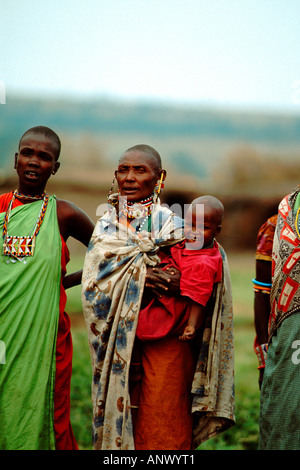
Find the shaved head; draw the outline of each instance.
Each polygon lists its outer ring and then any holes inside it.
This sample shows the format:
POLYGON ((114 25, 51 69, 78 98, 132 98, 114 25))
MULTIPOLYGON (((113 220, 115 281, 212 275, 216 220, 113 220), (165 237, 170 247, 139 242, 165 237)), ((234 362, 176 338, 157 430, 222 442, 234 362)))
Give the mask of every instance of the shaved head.
POLYGON ((208 206, 212 209, 214 210, 216 219, 217 219, 219 224, 221 225, 223 219, 224 211, 224 207, 220 200, 213 196, 209 195, 205 195, 197 198, 192 201, 191 206, 192 210, 197 204, 202 204, 208 206))
POLYGON ((162 168, 162 163, 160 154, 152 147, 148 145, 144 144, 138 144, 128 149, 124 152, 122 156, 129 152, 138 151, 142 152, 146 154, 150 157, 150 159, 154 161, 155 165, 155 170, 160 171, 162 168))
POLYGON ((57 134, 51 129, 47 127, 43 126, 37 126, 27 130, 22 136, 19 142, 19 148, 20 150, 20 145, 22 141, 27 135, 32 134, 37 134, 42 135, 47 138, 51 140, 54 144, 57 150, 56 151, 56 160, 58 160, 60 154, 61 148, 61 143, 59 138, 57 134))

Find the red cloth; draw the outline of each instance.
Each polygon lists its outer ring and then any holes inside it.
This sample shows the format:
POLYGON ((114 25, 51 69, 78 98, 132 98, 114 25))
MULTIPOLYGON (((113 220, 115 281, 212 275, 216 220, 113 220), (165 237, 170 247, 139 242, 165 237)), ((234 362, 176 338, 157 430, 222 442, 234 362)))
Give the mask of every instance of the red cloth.
POLYGON ((69 316, 65 311, 65 307, 67 299, 66 293, 62 283, 63 278, 66 273, 66 266, 70 259, 68 247, 61 236, 62 245, 61 262, 62 269, 61 288, 59 311, 59 318, 56 348, 56 374, 54 396, 54 424, 56 440, 56 450, 79 450, 74 436, 70 420, 70 395, 72 368, 72 363, 73 347, 71 333, 71 324, 69 316))
MULTIPOLYGON (((6 193, 2 195, 0 195, 0 212, 4 212, 7 210, 8 206, 13 194, 13 192, 9 192, 11 193, 6 193)), ((14 207, 21 205, 22 205, 22 202, 20 200, 16 199, 14 203, 14 207)))
MULTIPOLYGON (((54 425, 56 441, 56 450, 77 450, 78 448, 72 429, 70 421, 70 389, 72 369, 72 358, 73 350, 71 334, 71 328, 70 318, 64 310, 67 298, 65 290, 62 284, 63 277, 66 273, 66 266, 69 260, 69 250, 63 238, 61 237, 62 244, 61 261, 62 274, 61 281, 61 287, 59 311, 59 317, 56 350, 56 372, 54 396, 54 425)), ((12 192, 0 195, 0 212, 6 212, 13 193, 12 192)), ((17 199, 14 202, 13 207, 21 206, 23 202, 17 199)))
POLYGON ((174 266, 179 269, 181 273, 180 286, 181 297, 169 297, 166 295, 159 298, 157 297, 151 300, 148 305, 140 310, 138 324, 136 334, 140 340, 145 341, 160 339, 165 337, 170 334, 175 335, 182 334, 188 320, 190 311, 190 303, 186 297, 204 306, 206 305, 212 293, 214 283, 221 281, 222 273, 222 258, 216 241, 212 248, 207 248, 199 250, 189 250, 185 248, 185 241, 176 245, 171 248, 171 256, 162 256, 162 263, 174 266))
POLYGON ((278 217, 278 213, 268 219, 260 228, 258 232, 257 239, 257 245, 255 258, 261 260, 272 261, 272 256, 273 240, 275 232, 278 217))

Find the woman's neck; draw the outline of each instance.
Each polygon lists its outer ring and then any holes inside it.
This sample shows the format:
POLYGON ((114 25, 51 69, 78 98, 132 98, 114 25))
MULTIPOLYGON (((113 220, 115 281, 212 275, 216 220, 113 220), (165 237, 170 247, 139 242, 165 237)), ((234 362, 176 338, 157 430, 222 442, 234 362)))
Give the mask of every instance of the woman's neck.
POLYGON ((150 215, 152 210, 153 200, 153 194, 147 198, 137 201, 131 201, 127 202, 126 198, 119 200, 119 214, 123 213, 122 214, 129 219, 143 218, 150 215))

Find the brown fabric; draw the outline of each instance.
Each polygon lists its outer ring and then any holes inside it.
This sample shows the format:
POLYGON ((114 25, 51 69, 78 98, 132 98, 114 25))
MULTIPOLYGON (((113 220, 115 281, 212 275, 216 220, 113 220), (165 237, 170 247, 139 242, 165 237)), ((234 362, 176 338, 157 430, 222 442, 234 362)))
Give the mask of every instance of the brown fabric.
POLYGON ((178 337, 170 337, 166 339, 142 343, 142 369, 143 377, 138 396, 138 391, 136 387, 131 396, 132 405, 138 405, 138 409, 134 411, 133 418, 135 450, 192 450, 192 440, 191 387, 195 369, 195 361, 191 344, 180 342, 178 337))

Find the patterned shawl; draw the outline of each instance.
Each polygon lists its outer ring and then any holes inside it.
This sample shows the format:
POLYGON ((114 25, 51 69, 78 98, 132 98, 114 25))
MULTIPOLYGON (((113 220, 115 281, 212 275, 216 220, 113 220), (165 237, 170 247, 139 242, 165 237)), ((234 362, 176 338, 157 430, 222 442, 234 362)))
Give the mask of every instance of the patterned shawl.
POLYGON ((271 338, 284 319, 295 312, 300 310, 300 266, 299 262, 300 254, 300 242, 296 227, 298 214, 294 208, 297 197, 300 191, 298 186, 291 194, 286 196, 280 203, 278 213, 278 219, 273 244, 272 278, 271 303, 270 331, 269 336, 271 338))
MULTIPOLYGON (((98 221, 87 252, 84 265, 82 283, 82 297, 83 309, 87 327, 92 360, 93 377, 92 388, 93 412, 93 440, 95 449, 110 450, 114 449, 133 450, 134 446, 130 407, 129 384, 129 368, 144 285, 147 265, 157 265, 160 260, 156 253, 160 247, 176 243, 182 239, 182 220, 166 208, 156 205, 152 215, 152 233, 142 232, 139 236, 116 221, 116 214, 114 209, 110 211, 98 221)), ((199 419, 196 442, 200 442, 229 426, 234 420, 233 375, 233 340, 231 290, 225 254, 222 251, 224 263, 224 277, 217 290, 215 314, 205 330, 206 342, 201 351, 193 387, 193 391, 199 399, 194 401, 193 410, 199 419), (200 429, 204 418, 206 431, 200 429), (210 420, 206 418, 208 413, 213 414, 210 420), (215 423, 210 425, 211 419, 215 423)))
POLYGON ((116 212, 114 208, 102 217, 97 223, 86 254, 82 280, 82 297, 83 309, 88 331, 88 335, 92 359, 93 377, 92 389, 93 411, 93 440, 95 449, 134 449, 130 408, 129 383, 128 379, 130 362, 145 280, 147 265, 152 266, 158 264, 160 260, 157 254, 159 247, 176 243, 182 239, 183 220, 169 210, 156 204, 151 216, 152 222, 152 233, 143 232, 139 235, 116 221, 116 212))
POLYGON ((227 258, 224 250, 219 243, 219 248, 223 261, 222 281, 217 284, 214 294, 208 306, 208 312, 200 345, 200 352, 192 386, 193 399, 192 410, 194 417, 193 436, 195 449, 204 441, 227 429, 235 424, 235 402, 234 379, 234 345, 232 291, 230 275, 227 258))

